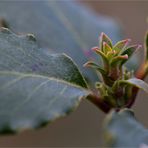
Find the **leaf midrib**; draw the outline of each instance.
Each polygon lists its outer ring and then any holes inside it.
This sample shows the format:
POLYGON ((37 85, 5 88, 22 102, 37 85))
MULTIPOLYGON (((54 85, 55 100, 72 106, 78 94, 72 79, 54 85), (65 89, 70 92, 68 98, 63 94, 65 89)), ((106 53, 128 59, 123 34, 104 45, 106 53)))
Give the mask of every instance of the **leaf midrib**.
POLYGON ((53 80, 59 83, 63 83, 74 87, 79 88, 84 90, 89 91, 89 90, 85 88, 80 86, 73 83, 68 82, 64 80, 58 78, 52 77, 49 76, 49 77, 37 74, 25 73, 13 71, 0 71, 0 75, 11 75, 20 76, 25 78, 28 77, 37 78, 48 79, 49 81, 53 80))

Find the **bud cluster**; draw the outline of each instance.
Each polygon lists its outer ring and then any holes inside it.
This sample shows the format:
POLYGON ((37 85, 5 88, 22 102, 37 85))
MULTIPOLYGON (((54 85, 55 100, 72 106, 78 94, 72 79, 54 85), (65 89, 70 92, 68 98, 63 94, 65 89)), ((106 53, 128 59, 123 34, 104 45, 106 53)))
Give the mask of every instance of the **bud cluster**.
POLYGON ((131 40, 129 39, 122 40, 113 45, 111 40, 106 34, 102 33, 101 34, 99 39, 100 43, 100 47, 95 47, 91 49, 102 58, 103 65, 101 66, 93 61, 88 61, 84 66, 90 67, 95 69, 95 70, 101 74, 102 78, 102 82, 96 82, 96 87, 100 94, 102 100, 110 106, 110 107, 115 108, 120 108, 126 105, 132 94, 132 88, 133 86, 127 84, 123 84, 119 82, 122 80, 127 80, 133 77, 133 73, 132 71, 128 71, 126 67, 124 65, 130 58, 136 50, 140 48, 140 45, 136 45, 128 46, 129 41, 131 40))

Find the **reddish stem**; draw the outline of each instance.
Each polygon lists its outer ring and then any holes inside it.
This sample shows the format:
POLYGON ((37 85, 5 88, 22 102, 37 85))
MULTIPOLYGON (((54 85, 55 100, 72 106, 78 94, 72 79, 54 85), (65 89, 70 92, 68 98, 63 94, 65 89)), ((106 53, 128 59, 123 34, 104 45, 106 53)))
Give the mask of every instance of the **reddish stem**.
POLYGON ((132 95, 130 100, 126 106, 124 107, 131 108, 135 102, 136 98, 139 88, 135 87, 133 87, 132 91, 132 95))
POLYGON ((102 101, 100 97, 99 96, 94 94, 91 94, 86 98, 99 108, 105 113, 108 113, 109 112, 111 108, 106 102, 102 101))

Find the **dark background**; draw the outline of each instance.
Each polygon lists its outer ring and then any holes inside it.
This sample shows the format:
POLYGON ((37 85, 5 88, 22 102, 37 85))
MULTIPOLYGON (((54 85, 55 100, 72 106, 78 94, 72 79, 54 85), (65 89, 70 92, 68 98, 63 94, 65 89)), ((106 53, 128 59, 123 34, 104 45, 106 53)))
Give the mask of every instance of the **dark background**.
MULTIPOLYGON (((14 136, 0 137, 0 144, 3 148, 5 146, 26 147, 41 147, 48 146, 55 147, 53 146, 68 147, 73 146, 82 147, 103 146, 102 130, 102 126, 103 122, 104 114, 89 102, 87 101, 83 101, 77 110, 69 116, 58 121, 48 126, 37 131, 27 131, 21 134, 14 136)), ((132 43, 136 43, 143 44, 144 34, 148 27, 148 23, 146 23, 146 19, 148 16, 148 1, 110 1, 112 0, 104 1, 85 1, 81 0, 76 2, 87 7, 96 13, 112 17, 120 24, 124 33, 125 38, 132 38, 132 43)), ((148 107, 148 97, 144 92, 140 92, 137 99, 135 106, 133 108, 136 114, 138 119, 148 128, 148 121, 147 117, 148 107)))

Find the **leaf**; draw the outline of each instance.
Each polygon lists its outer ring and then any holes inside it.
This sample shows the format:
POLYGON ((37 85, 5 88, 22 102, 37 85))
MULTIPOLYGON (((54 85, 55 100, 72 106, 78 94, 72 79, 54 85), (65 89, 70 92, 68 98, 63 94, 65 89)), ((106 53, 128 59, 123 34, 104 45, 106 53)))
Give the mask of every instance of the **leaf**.
POLYGON ((87 61, 92 57, 96 58, 97 56, 95 54, 91 54, 90 49, 98 44, 97 40, 98 36, 102 31, 109 35, 114 42, 115 42, 121 39, 120 28, 118 24, 111 18, 107 17, 103 17, 99 15, 94 14, 90 11, 78 3, 73 1, 54 1, 48 0, 46 1, 16 1, 10 2, 0 1, 0 18, 4 18, 8 24, 11 30, 18 33, 26 33, 30 32, 34 34, 37 38, 39 45, 46 48, 46 49, 50 48, 52 52, 65 53, 72 57, 81 70, 90 82, 91 81, 95 82, 98 78, 94 71, 88 69, 83 67, 83 64, 87 61))
POLYGON ((113 48, 115 50, 119 53, 120 52, 125 48, 130 40, 131 39, 125 39, 127 40, 122 40, 116 43, 113 48))
POLYGON ((129 147, 140 148, 144 148, 144 146, 148 147, 148 130, 143 127, 143 125, 136 120, 132 111, 128 109, 124 109, 123 111, 117 112, 113 111, 108 114, 105 120, 105 124, 104 128, 105 132, 105 139, 108 147, 115 147, 113 148, 120 147, 129 147))
POLYGON ((84 64, 84 67, 89 67, 93 68, 97 70, 103 75, 107 74, 106 73, 106 71, 100 66, 92 61, 88 61, 88 62, 84 64))
POLYGON ((121 65, 122 65, 126 62, 128 61, 126 60, 129 60, 135 51, 141 47, 140 45, 134 45, 132 46, 131 46, 124 50, 121 54, 122 55, 126 55, 127 54, 128 55, 128 59, 123 61, 122 63, 121 61, 121 65))
POLYGON ((100 55, 103 61, 104 65, 106 65, 106 68, 108 66, 109 62, 107 56, 97 47, 93 47, 92 49, 96 54, 100 55))
POLYGON ((114 57, 111 61, 110 63, 112 66, 117 65, 119 65, 124 61, 128 59, 128 55, 126 54, 127 55, 118 56, 114 57))
POLYGON ((76 66, 70 58, 64 54, 51 54, 46 52, 42 49, 38 47, 35 39, 32 35, 22 36, 17 36, 7 29, 2 29, 0 33, 0 103, 0 133, 6 133, 17 132, 23 130, 27 128, 35 128, 39 127, 60 117, 66 115, 77 107, 81 99, 86 97, 89 93, 86 89, 87 86, 85 81, 76 66))
POLYGON ((103 42, 103 51, 106 55, 107 53, 112 51, 112 48, 105 42, 103 42))
POLYGON ((110 38, 104 33, 102 32, 100 36, 100 40, 99 38, 100 42, 100 46, 101 50, 103 50, 103 46, 105 46, 102 44, 106 43, 107 44, 112 48, 112 42, 110 38))
POLYGON ((148 84, 142 80, 140 79, 134 78, 130 78, 132 79, 124 80, 119 80, 120 85, 121 84, 125 84, 134 86, 143 90, 147 93, 148 93, 148 84))

